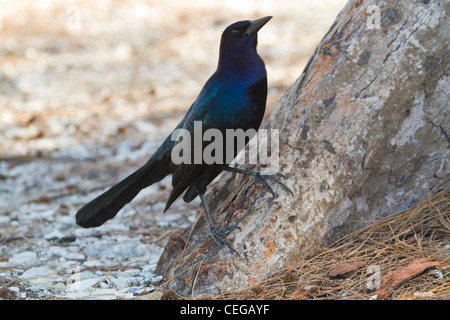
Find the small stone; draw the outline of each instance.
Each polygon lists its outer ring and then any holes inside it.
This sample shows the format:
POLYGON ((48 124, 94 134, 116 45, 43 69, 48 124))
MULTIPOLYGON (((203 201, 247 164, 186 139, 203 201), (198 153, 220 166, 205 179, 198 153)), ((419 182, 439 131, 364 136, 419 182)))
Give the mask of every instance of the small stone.
POLYGON ((36 253, 34 252, 29 251, 25 251, 25 252, 20 253, 13 256, 14 257, 9 258, 8 262, 12 264, 22 265, 31 266, 39 264, 39 260, 36 253))
POLYGON ((59 280, 59 278, 54 270, 44 267, 34 267, 27 270, 22 274, 21 278, 26 280, 31 283, 29 284, 38 285, 47 284, 53 282, 55 282, 59 280))
POLYGON ((119 289, 126 288, 124 287, 129 287, 129 285, 131 278, 127 277, 117 276, 119 277, 112 277, 111 280, 114 284, 115 287, 119 289))
POLYGON ((96 285, 102 279, 96 278, 87 278, 89 279, 84 279, 79 281, 75 281, 69 284, 68 286, 68 290, 71 291, 85 291, 90 289, 96 285))

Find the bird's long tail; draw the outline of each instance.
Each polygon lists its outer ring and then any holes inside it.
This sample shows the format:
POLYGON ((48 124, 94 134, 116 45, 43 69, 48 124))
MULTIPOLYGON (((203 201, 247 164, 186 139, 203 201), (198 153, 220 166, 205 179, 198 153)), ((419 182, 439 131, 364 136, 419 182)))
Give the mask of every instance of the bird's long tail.
POLYGON ((111 219, 128 203, 144 188, 154 183, 159 181, 164 177, 159 170, 157 163, 149 161, 148 163, 105 192, 81 208, 76 215, 76 223, 80 226, 85 228, 98 227, 110 219, 111 219))

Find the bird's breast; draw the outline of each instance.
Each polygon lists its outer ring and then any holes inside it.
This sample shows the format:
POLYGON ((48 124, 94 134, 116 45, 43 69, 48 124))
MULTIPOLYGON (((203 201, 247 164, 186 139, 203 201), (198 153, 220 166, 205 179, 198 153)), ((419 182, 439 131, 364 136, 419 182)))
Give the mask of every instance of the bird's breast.
POLYGON ((240 128, 245 130, 251 128, 258 129, 261 115, 264 114, 265 104, 267 94, 267 90, 254 91, 255 82, 251 81, 238 81, 223 84, 220 90, 220 95, 217 91, 217 100, 212 103, 204 120, 208 124, 219 129, 236 129, 240 128))

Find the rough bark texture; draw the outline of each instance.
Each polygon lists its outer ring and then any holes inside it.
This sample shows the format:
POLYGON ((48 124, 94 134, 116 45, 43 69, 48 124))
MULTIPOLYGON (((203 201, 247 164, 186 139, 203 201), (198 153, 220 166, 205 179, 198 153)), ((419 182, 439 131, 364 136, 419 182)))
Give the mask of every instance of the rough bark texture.
POLYGON ((280 128, 280 143, 281 171, 287 175, 285 182, 293 191, 295 197, 290 197, 281 187, 273 186, 279 196, 273 200, 265 188, 254 187, 244 196, 244 188, 251 180, 239 175, 225 173, 209 191, 208 200, 217 224, 223 227, 229 222, 237 220, 242 230, 234 230, 228 237, 241 256, 234 255, 225 246, 221 251, 209 236, 204 214, 199 212, 198 221, 190 228, 171 237, 156 270, 165 277, 165 285, 183 295, 196 296, 243 288, 293 263, 319 246, 326 245, 377 217, 411 207, 435 185, 449 176, 449 99, 450 87, 448 75, 450 26, 448 18, 450 7, 448 1, 375 1, 350 1, 342 11, 316 50, 301 76, 285 94, 272 114, 265 127, 280 128), (376 28, 378 7, 380 15, 380 27, 376 28), (375 23, 375 29, 369 29, 367 21, 375 23))

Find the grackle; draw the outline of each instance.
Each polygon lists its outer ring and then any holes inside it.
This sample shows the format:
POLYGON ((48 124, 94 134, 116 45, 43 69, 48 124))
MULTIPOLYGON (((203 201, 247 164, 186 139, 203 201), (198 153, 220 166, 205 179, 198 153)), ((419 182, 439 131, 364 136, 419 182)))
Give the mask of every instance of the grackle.
MULTIPOLYGON (((194 132, 194 121, 201 121, 205 129, 214 128, 225 134, 226 129, 259 129, 265 111, 267 94, 267 78, 264 62, 257 53, 257 32, 273 17, 269 16, 252 21, 247 20, 237 22, 227 27, 221 37, 218 66, 214 74, 210 77, 176 129, 184 129, 190 132, 194 132)), ((292 194, 291 190, 279 180, 282 174, 264 175, 257 171, 233 167, 228 164, 198 162, 173 164, 171 156, 176 141, 170 134, 149 160, 139 169, 80 209, 75 216, 78 225, 87 228, 99 226, 113 217, 143 189, 161 180, 171 173, 173 189, 170 194, 164 211, 185 191, 183 200, 190 203, 198 194, 207 217, 211 236, 219 246, 227 245, 233 252, 237 253, 224 237, 238 226, 231 226, 223 230, 217 230, 213 225, 205 198, 206 186, 224 170, 251 175, 255 178, 252 183, 261 182, 273 195, 273 191, 265 180, 270 179, 281 185, 284 189, 292 194)), ((233 159, 239 150, 234 150, 233 159)))

